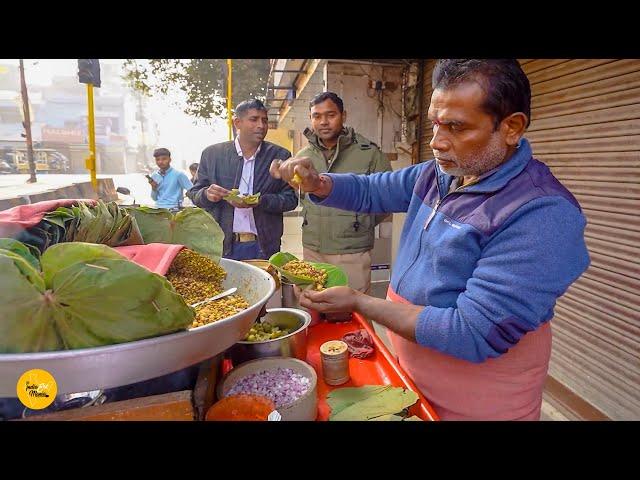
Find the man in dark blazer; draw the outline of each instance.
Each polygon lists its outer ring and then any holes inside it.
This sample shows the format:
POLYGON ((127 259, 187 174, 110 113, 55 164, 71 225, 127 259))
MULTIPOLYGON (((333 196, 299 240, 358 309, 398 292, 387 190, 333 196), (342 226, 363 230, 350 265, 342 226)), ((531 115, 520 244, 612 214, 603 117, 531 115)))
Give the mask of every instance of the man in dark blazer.
POLYGON ((267 109, 260 100, 248 100, 237 105, 233 122, 237 133, 236 140, 211 145, 203 151, 199 165, 196 183, 188 193, 194 204, 208 211, 217 221, 225 233, 223 257, 239 260, 259 258, 266 259, 280 250, 283 227, 283 212, 293 210, 298 202, 295 191, 286 182, 272 177, 269 173, 270 164, 275 159, 285 160, 292 155, 289 151, 264 139, 268 131, 267 109), (241 195, 261 194, 256 204, 248 204, 242 201, 228 201, 224 199, 232 189, 238 189, 241 195))

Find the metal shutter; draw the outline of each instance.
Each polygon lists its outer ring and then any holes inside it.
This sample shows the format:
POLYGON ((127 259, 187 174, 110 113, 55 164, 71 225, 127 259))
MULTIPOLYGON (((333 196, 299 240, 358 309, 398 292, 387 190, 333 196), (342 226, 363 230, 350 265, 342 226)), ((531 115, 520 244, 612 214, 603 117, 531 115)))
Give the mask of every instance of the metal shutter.
POLYGON ((427 117, 427 113, 430 103, 433 91, 431 87, 431 79, 436 60, 430 59, 428 60, 424 60, 422 72, 421 71, 422 85, 421 112, 420 129, 420 133, 419 137, 420 141, 419 152, 419 158, 420 162, 424 162, 433 158, 433 153, 429 145, 433 135, 427 117))
POLYGON ((592 260, 591 266, 557 303, 552 327, 554 336, 550 374, 613 419, 640 419, 640 60, 575 59, 571 60, 522 60, 522 66, 532 85, 532 122, 526 136, 531 141, 534 155, 549 166, 555 175, 578 199, 588 220, 585 236, 592 260))

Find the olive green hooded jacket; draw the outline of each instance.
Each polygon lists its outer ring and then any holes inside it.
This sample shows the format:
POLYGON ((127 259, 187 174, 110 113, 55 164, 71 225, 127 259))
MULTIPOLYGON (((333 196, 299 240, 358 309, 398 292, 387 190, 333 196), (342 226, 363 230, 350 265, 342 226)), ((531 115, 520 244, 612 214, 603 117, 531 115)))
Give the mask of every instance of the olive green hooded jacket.
MULTIPOLYGON (((374 242, 375 227, 386 215, 358 214, 337 209, 315 205, 305 196, 302 201, 303 209, 302 239, 304 247, 325 254, 340 254, 364 252, 373 248, 374 242)), ((304 133, 310 144, 298 152, 296 157, 309 157, 319 173, 343 173, 370 174, 392 170, 388 160, 375 143, 356 133, 352 128, 344 127, 333 152, 326 148, 315 133, 308 127, 304 133)))

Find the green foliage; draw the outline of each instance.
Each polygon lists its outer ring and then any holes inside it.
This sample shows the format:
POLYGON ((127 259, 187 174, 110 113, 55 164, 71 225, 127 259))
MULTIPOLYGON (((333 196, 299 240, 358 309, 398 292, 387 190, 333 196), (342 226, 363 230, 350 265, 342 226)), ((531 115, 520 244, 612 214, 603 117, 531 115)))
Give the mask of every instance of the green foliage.
MULTIPOLYGON (((227 74, 227 59, 149 59, 148 65, 144 65, 133 59, 127 59, 124 66, 124 78, 132 88, 147 96, 170 93, 174 88, 185 93, 186 97, 185 113, 196 118, 207 120, 217 117, 226 118, 227 74)), ((236 59, 232 65, 232 107, 249 98, 265 99, 269 70, 269 59, 236 59)))
MULTIPOLYGON (((406 410, 419 399, 415 392, 399 387, 386 386, 347 387, 334 390, 327 396, 327 402, 331 409, 330 421, 394 421, 403 420, 406 416, 406 410)), ((410 417, 413 422, 416 417, 410 417)))

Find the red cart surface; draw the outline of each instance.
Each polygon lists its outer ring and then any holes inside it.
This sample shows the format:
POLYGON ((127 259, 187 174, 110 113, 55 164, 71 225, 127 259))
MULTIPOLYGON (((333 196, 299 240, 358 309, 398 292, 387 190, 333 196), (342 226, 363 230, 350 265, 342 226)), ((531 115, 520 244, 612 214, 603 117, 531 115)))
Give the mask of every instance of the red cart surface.
MULTIPOLYGON (((318 376, 318 412, 317 421, 328 421, 330 414, 330 408, 326 401, 327 396, 334 388, 357 387, 367 385, 390 385, 407 388, 415 392, 418 396, 418 401, 409 409, 409 413, 427 421, 438 420, 438 416, 428 402, 398 363, 394 357, 366 320, 358 314, 354 313, 351 321, 338 323, 322 322, 309 328, 307 340, 307 362, 314 367, 318 376), (355 331, 361 329, 367 330, 374 342, 375 350, 371 356, 365 359, 349 358, 350 381, 338 386, 331 386, 326 384, 323 379, 320 352, 320 346, 325 342, 331 340, 340 340, 344 334, 355 331)), ((230 362, 224 361, 223 373, 227 373, 232 367, 230 362)))

